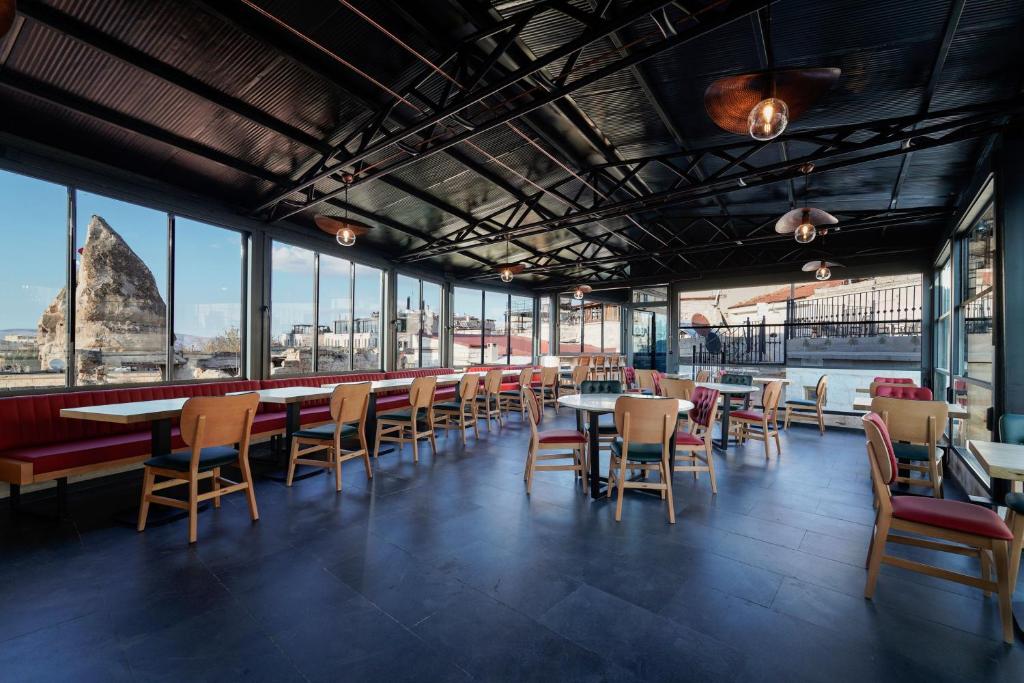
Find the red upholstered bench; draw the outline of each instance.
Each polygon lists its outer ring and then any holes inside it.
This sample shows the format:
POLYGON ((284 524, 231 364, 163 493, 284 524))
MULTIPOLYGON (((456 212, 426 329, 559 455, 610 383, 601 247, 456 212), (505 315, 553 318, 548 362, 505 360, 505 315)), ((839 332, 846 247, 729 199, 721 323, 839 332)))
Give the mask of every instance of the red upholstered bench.
MULTIPOLYGON (((378 414, 409 408, 408 391, 403 388, 378 393, 376 400, 376 409, 378 414)), ((395 371, 390 371, 384 374, 386 379, 412 378, 424 376, 437 376, 454 374, 455 370, 451 368, 420 368, 395 371)), ((454 386, 438 387, 435 393, 435 401, 444 401, 453 398, 457 389, 455 385, 454 386)))
MULTIPOLYGON (((306 387, 320 387, 325 384, 345 382, 353 382, 374 381, 384 379, 386 374, 380 372, 367 372, 343 374, 293 377, 264 380, 259 383, 261 389, 266 389, 301 386, 306 387)), ((330 421, 329 399, 304 402, 300 411, 300 419, 302 427, 316 426, 330 421)), ((268 410, 278 411, 283 425, 285 418, 285 411, 278 406, 267 406, 268 410)))
MULTIPOLYGON (((69 476, 132 464, 150 457, 151 434, 149 427, 70 419, 60 417, 60 409, 96 405, 197 396, 213 396, 235 391, 250 391, 260 387, 255 381, 221 382, 94 390, 0 398, 0 480, 16 485, 65 479, 69 476)), ((254 421, 253 432, 255 438, 263 439, 284 431, 284 416, 263 411, 262 406, 254 421)), ((185 446, 176 427, 172 432, 172 448, 185 446)))
POLYGON ((503 370, 503 381, 501 387, 501 391, 510 390, 514 390, 519 388, 518 376, 521 371, 526 368, 531 367, 535 369, 531 382, 540 382, 540 371, 535 366, 523 365, 498 365, 488 366, 484 365, 482 366, 471 366, 466 369, 467 372, 486 372, 495 369, 499 369, 503 370))

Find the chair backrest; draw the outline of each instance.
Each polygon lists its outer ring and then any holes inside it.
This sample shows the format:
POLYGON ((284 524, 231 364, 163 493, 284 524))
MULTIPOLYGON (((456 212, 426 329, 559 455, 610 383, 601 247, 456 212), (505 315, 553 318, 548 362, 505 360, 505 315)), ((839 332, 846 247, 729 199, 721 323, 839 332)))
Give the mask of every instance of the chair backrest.
POLYGON ((624 387, 629 388, 633 387, 636 381, 636 370, 631 366, 624 366, 620 368, 620 375, 621 381, 624 387))
POLYGON ((409 401, 411 406, 416 409, 431 406, 433 402, 437 381, 436 376, 424 376, 415 378, 410 388, 409 395, 409 401))
POLYGON ((882 417, 892 440, 919 444, 936 444, 948 418, 948 407, 946 402, 910 400, 885 397, 877 397, 872 400, 871 410, 882 417))
POLYGON ((701 383, 708 382, 710 378, 710 372, 707 370, 700 370, 696 373, 695 382, 701 383))
POLYGON ((893 377, 874 377, 873 382, 881 384, 902 384, 917 385, 913 378, 893 377))
POLYGON ((208 397, 194 397, 187 400, 182 409, 180 420, 180 432, 185 444, 192 446, 194 454, 198 455, 198 450, 208 447, 248 443, 251 425, 259 403, 259 395, 256 391, 232 396, 208 397))
POLYGON ((862 421, 867 437, 867 451, 872 467, 872 477, 879 477, 879 483, 888 491, 887 487, 895 481, 898 472, 897 465, 891 438, 886 423, 879 414, 872 412, 863 416, 862 421))
POLYGON ((371 386, 371 382, 363 382, 355 384, 339 384, 333 389, 330 401, 330 412, 333 420, 338 424, 344 424, 364 420, 367 413, 371 386))
POLYGON ((531 385, 534 372, 534 369, 531 367, 521 369, 519 377, 519 387, 527 387, 531 385))
POLYGON ((822 375, 818 381, 815 390, 815 396, 818 407, 823 407, 827 401, 827 395, 828 375, 822 375))
POLYGON ((693 391, 690 401, 694 403, 694 408, 689 411, 689 417, 696 425, 710 429, 714 421, 716 416, 719 393, 717 390, 700 387, 696 387, 693 391))
POLYGON ((999 420, 999 428, 998 432, 1000 441, 1004 443, 1020 444, 1024 444, 1024 415, 1020 414, 1003 414, 999 420))
POLYGON ((684 400, 691 400, 691 397, 696 387, 693 380, 664 378, 660 381, 663 395, 666 397, 684 400))
POLYGON ((485 392, 489 394, 496 394, 500 393, 503 374, 502 369, 494 369, 487 371, 483 381, 485 392))
POLYGON ((544 413, 541 409, 538 400, 534 391, 531 387, 523 387, 523 394, 531 424, 532 431, 536 432, 536 427, 542 423, 544 417, 544 413))
POLYGON ((551 367, 549 368, 543 368, 541 374, 541 387, 549 387, 553 386, 557 383, 559 370, 558 368, 551 367))
POLYGON ((887 397, 911 400, 931 401, 933 397, 932 391, 929 388, 906 385, 883 385, 876 386, 875 397, 887 397))
POLYGON ((869 396, 874 399, 880 387, 887 386, 916 387, 916 384, 909 382, 892 383, 888 382, 872 382, 869 386, 869 396))
POLYGON ((746 386, 753 386, 753 377, 752 375, 737 373, 724 373, 721 378, 721 383, 726 384, 734 384, 746 386))
POLYGON ((675 430, 679 405, 676 399, 633 397, 624 395, 616 400, 614 416, 616 428, 625 443, 662 444, 664 449, 668 448, 669 439, 675 430))
POLYGON ((596 356, 594 356, 593 364, 596 366, 604 366, 605 361, 605 357, 600 355, 596 356))
POLYGON ((637 369, 635 371, 637 383, 637 388, 642 391, 645 390, 649 390, 656 395, 658 387, 655 379, 653 370, 645 369, 637 369))
POLYGON ((471 373, 466 373, 460 380, 458 388, 458 395, 461 402, 474 401, 478 393, 480 385, 480 379, 478 375, 471 373))
POLYGON ((762 409, 768 416, 770 420, 774 420, 775 418, 782 393, 783 385, 782 381, 772 381, 765 385, 762 395, 762 409))
POLYGON ((577 362, 578 366, 589 366, 591 360, 589 356, 579 356, 577 362))
POLYGON ((587 380, 580 383, 580 394, 621 394, 623 391, 622 384, 614 380, 587 380))
POLYGON ((586 380, 589 371, 587 367, 583 366, 578 366, 573 369, 571 381, 574 386, 579 386, 582 382, 586 380))

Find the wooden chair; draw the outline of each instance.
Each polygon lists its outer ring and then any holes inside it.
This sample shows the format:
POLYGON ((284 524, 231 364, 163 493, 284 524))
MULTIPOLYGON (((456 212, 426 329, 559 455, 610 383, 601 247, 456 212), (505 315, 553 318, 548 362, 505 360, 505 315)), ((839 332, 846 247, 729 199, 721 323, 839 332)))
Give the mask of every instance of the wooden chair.
POLYGON ((873 598, 881 564, 886 564, 978 588, 987 593, 997 593, 1004 640, 1008 645, 1014 642, 1013 617, 1011 609, 1012 583, 1008 553, 1015 536, 1001 518, 989 509, 968 503, 916 496, 893 496, 890 487, 897 479, 898 466, 891 439, 885 422, 877 413, 869 413, 863 419, 867 440, 867 451, 878 510, 866 562, 868 570, 864 595, 869 599, 873 598), (981 565, 981 578, 912 560, 885 554, 886 543, 897 543, 948 553, 978 557, 981 565), (989 564, 995 564, 996 580, 990 578, 989 564), (913 536, 894 533, 904 532, 913 536))
POLYGON ((825 434, 824 409, 827 399, 827 393, 828 375, 822 375, 813 389, 813 399, 808 398, 802 399, 789 399, 785 401, 785 412, 784 427, 787 431, 792 420, 817 422, 821 435, 825 434))
POLYGON ((677 432, 676 437, 675 472, 692 472, 695 480, 700 472, 708 471, 713 494, 717 494, 717 486, 713 459, 712 442, 713 426, 716 418, 719 394, 718 390, 696 387, 688 399, 694 403, 694 408, 689 411, 688 428, 686 432, 677 432))
MULTIPOLYGON (((521 369, 519 376, 517 388, 502 390, 499 393, 502 411, 509 413, 514 410, 519 413, 525 420, 526 416, 526 407, 523 398, 523 387, 531 387, 534 369, 531 367, 521 369)), ((557 368, 553 368, 557 372, 557 368)))
POLYGON ((332 422, 322 426, 299 430, 293 434, 286 480, 286 486, 292 486, 296 464, 335 469, 336 491, 342 491, 342 462, 362 457, 368 479, 373 478, 364 431, 365 423, 369 402, 371 382, 363 382, 356 384, 340 384, 333 390, 330 401, 332 422), (358 439, 359 449, 345 451, 342 447, 342 440, 358 439), (326 459, 309 459, 310 454, 325 451, 326 459))
POLYGON ((503 373, 501 369, 492 369, 487 372, 483 379, 483 395, 477 395, 477 402, 483 404, 482 416, 485 420, 488 433, 491 428, 491 419, 496 419, 500 428, 503 427, 501 396, 500 396, 503 373))
POLYGON ((189 543, 196 543, 197 537, 198 503, 213 498, 215 508, 221 508, 221 496, 245 490, 252 521, 259 519, 248 458, 251 427, 259 402, 259 394, 252 392, 233 396, 191 398, 184 404, 180 419, 180 433, 189 450, 157 455, 145 461, 143 486, 137 528, 139 532, 145 531, 150 503, 187 510, 189 518, 189 543), (155 492, 182 485, 188 485, 188 499, 184 500, 155 495, 155 492), (221 467, 236 465, 241 473, 241 482, 235 482, 221 476, 221 467), (199 482, 210 478, 212 489, 205 493, 199 494, 199 482), (157 477, 166 479, 156 483, 157 477))
POLYGON ((554 407, 555 414, 558 415, 558 368, 542 368, 539 387, 540 395, 540 400, 542 408, 550 404, 554 407))
POLYGON ((479 439, 478 424, 478 415, 479 409, 477 399, 480 383, 479 376, 473 373, 466 373, 460 380, 458 387, 456 400, 434 404, 435 420, 435 427, 444 429, 446 434, 451 428, 456 427, 460 429, 463 446, 466 446, 466 428, 471 423, 475 438, 479 439))
POLYGON ((608 480, 608 497, 611 497, 613 488, 617 489, 618 495, 614 520, 620 521, 625 489, 630 488, 657 490, 667 502, 669 522, 675 524, 675 518, 669 461, 670 441, 675 430, 678 414, 678 401, 669 399, 650 399, 638 397, 623 396, 617 399, 615 406, 615 423, 619 436, 612 441, 608 480), (626 470, 639 470, 645 474, 649 471, 659 472, 659 482, 650 481, 646 476, 641 479, 627 479, 626 470))
POLYGON ((870 409, 885 421, 896 457, 900 462, 899 469, 906 471, 908 476, 897 476, 897 482, 913 486, 930 487, 935 498, 943 498, 942 484, 943 476, 942 454, 939 445, 948 417, 948 405, 941 401, 923 401, 882 397, 874 397, 870 409), (922 479, 910 476, 914 471, 922 473, 922 479))
MULTIPOLYGON (((623 390, 621 383, 610 380, 603 381, 593 380, 583 380, 580 385, 580 394, 621 394, 623 390)), ((610 424, 603 424, 599 422, 598 435, 598 450, 608 450, 618 434, 614 421, 610 424)), ((588 452, 588 463, 594 458, 594 454, 588 452)), ((589 418, 585 423, 589 424, 589 418)))
POLYGON ((379 415, 377 419, 377 429, 375 447, 375 454, 379 454, 381 442, 393 442, 398 444, 399 450, 403 447, 406 440, 411 440, 414 462, 418 462, 418 441, 425 438, 429 440, 432 452, 436 456, 436 443, 434 427, 435 421, 433 405, 437 380, 436 376, 422 376, 414 379, 409 392, 410 408, 403 410, 379 415))
POLYGON ((651 395, 658 395, 658 389, 657 382, 654 375, 655 371, 647 369, 635 369, 638 392, 651 395))
POLYGON ((586 436, 575 429, 558 429, 539 431, 538 427, 543 422, 544 412, 532 388, 527 387, 523 394, 527 407, 528 418, 531 429, 531 435, 524 475, 527 486, 527 495, 531 492, 534 473, 538 471, 574 471, 580 479, 585 482, 586 466, 586 436), (537 464, 554 460, 564 461, 560 464, 537 464))
POLYGON ((779 436, 778 417, 777 413, 783 385, 781 381, 772 381, 765 386, 762 396, 762 410, 745 409, 732 412, 730 418, 730 428, 736 435, 741 444, 748 439, 756 439, 764 442, 766 460, 770 458, 770 448, 769 439, 774 439, 777 451, 777 455, 781 455, 781 446, 779 436))
POLYGON ((576 394, 580 393, 580 387, 583 382, 587 380, 587 368, 577 367, 573 369, 571 379, 569 385, 562 385, 562 391, 576 394))
POLYGON ((636 370, 631 366, 624 366, 620 368, 620 381, 624 392, 628 392, 633 391, 636 387, 636 370))
POLYGON ((705 383, 710 381, 710 372, 707 370, 700 370, 696 373, 695 380, 698 383, 705 383))
POLYGON ((1013 536, 1010 548, 1009 561, 1010 595, 1014 593, 1020 569, 1022 548, 1024 550, 1024 493, 1014 492, 1006 495, 1004 502, 1007 509, 1006 516, 1006 523, 1013 536))
POLYGON ((592 358, 592 379, 606 379, 606 363, 605 356, 597 355, 592 358))
POLYGON ((660 382, 662 393, 665 397, 690 401, 696 386, 695 381, 687 379, 679 379, 663 378, 660 382))

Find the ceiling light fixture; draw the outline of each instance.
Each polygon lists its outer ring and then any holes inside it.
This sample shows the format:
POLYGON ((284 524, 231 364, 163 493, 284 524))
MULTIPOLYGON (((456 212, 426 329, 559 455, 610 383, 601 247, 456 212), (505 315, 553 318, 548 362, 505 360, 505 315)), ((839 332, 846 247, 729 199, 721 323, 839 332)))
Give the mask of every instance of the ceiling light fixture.
MULTIPOLYGON (((826 211, 808 206, 794 208, 778 219, 775 227, 777 234, 793 234, 797 244, 809 244, 819 235, 827 234, 828 227, 820 227, 838 223, 838 219, 826 211)), ((805 189, 804 200, 807 204, 809 197, 809 180, 810 174, 814 169, 814 164, 807 162, 799 168, 804 173, 805 181, 805 189)))
POLYGON ((525 271, 525 265, 521 264, 514 264, 510 262, 510 236, 506 234, 506 257, 504 263, 497 264, 492 267, 498 274, 502 282, 508 283, 512 281, 515 275, 525 271))
POLYGON ((802 267, 802 272, 814 272, 816 279, 820 281, 826 281, 830 279, 832 275, 831 269, 837 267, 844 267, 842 264, 823 260, 818 260, 805 263, 802 267))
POLYGON ((341 218, 322 214, 315 216, 314 221, 318 228, 325 232, 334 236, 336 241, 341 247, 352 247, 356 242, 357 237, 368 233, 371 227, 348 218, 348 193, 349 187, 354 180, 354 176, 349 173, 344 173, 341 178, 345 186, 344 202, 345 206, 345 216, 341 218))

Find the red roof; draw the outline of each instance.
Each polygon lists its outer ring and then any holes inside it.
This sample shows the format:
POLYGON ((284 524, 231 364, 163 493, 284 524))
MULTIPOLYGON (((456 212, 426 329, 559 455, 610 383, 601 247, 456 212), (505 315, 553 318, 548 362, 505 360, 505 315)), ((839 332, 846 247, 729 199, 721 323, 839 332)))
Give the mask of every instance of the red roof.
MULTIPOLYGON (((760 303, 778 303, 783 302, 790 298, 790 286, 787 285, 768 293, 736 303, 727 308, 731 309, 756 305, 760 303)), ((817 282, 798 285, 794 287, 792 299, 802 299, 810 297, 818 290, 847 284, 847 280, 831 280, 823 282, 817 282)))

